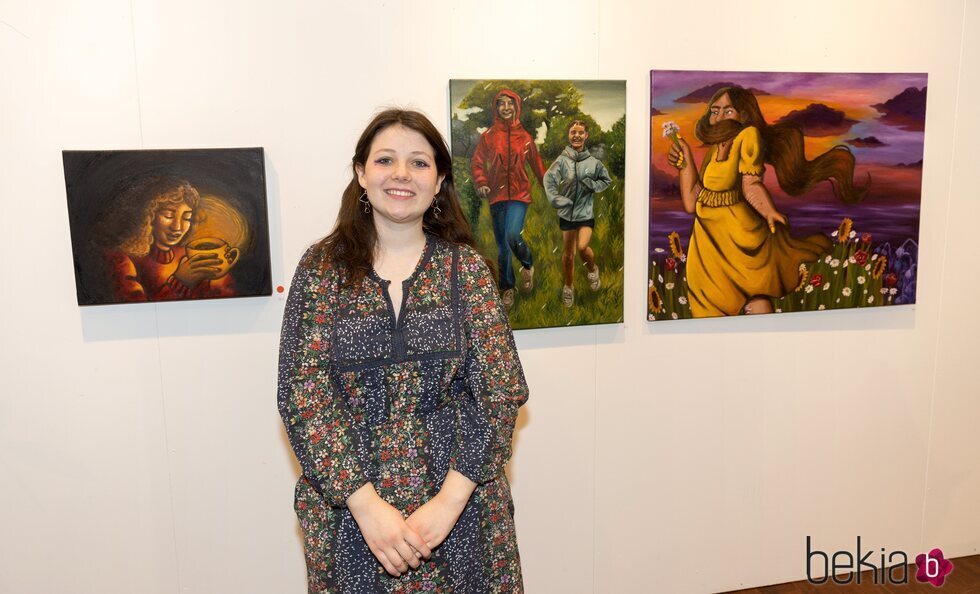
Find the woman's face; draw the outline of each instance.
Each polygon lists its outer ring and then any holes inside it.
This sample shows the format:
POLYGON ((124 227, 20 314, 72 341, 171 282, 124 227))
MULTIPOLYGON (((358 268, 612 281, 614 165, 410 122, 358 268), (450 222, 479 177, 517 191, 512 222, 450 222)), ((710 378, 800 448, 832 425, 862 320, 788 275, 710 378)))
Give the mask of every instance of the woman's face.
POLYGON ((512 120, 515 114, 515 102, 509 95, 501 95, 496 102, 497 114, 500 118, 506 121, 512 120))
POLYGON ((588 137, 588 133, 585 127, 577 124, 570 127, 568 131, 568 135, 569 145, 575 150, 580 152, 584 149, 585 143, 588 137))
POLYGON ((741 121, 739 113, 732 104, 728 93, 725 93, 709 106, 709 123, 712 125, 724 120, 732 120, 741 121))
POLYGON ((153 237, 157 246, 163 249, 167 249, 178 244, 189 231, 192 224, 193 209, 185 203, 175 204, 166 204, 160 207, 155 214, 152 224, 153 237))
POLYGON ((383 129, 373 139, 366 162, 355 166, 359 183, 366 191, 376 225, 421 225, 422 218, 432 203, 445 176, 438 173, 433 148, 421 133, 397 124, 383 129))

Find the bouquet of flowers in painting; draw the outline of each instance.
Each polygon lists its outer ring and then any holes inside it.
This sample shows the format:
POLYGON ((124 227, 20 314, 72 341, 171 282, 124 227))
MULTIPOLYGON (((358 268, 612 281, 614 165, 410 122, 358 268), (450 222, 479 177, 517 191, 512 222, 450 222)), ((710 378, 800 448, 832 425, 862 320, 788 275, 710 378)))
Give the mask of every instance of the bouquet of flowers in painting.
POLYGON ((648 320, 660 320, 898 305, 915 303, 927 79, 926 74, 866 74, 663 71, 651 71, 651 142, 647 303, 648 320))
POLYGON ((480 251, 497 265, 501 303, 507 308, 514 329, 622 322, 623 316, 624 191, 625 169, 625 82, 560 80, 452 80, 450 86, 453 171, 462 206, 469 219, 480 251))
POLYGON ((239 149, 115 151, 67 151, 63 153, 78 304, 83 305, 136 302, 205 299, 272 294, 263 150, 259 148, 239 149))

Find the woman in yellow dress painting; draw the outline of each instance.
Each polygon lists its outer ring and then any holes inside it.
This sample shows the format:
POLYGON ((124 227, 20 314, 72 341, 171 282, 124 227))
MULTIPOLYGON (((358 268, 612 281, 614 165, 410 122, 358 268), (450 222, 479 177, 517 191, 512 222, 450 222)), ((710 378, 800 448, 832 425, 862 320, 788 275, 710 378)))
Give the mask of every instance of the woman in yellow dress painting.
POLYGON ((767 124, 752 92, 737 86, 718 89, 708 104, 708 109, 696 124, 695 136, 710 147, 699 170, 695 168, 693 154, 689 145, 679 136, 669 151, 668 161, 679 170, 683 208, 695 216, 687 257, 688 300, 694 317, 766 313, 773 312, 772 300, 793 292, 799 283, 799 264, 812 261, 831 249, 831 240, 822 234, 797 239, 790 235, 786 216, 777 210, 763 180, 766 162, 773 165, 780 187, 790 195, 804 194, 821 181, 830 181, 837 198, 848 203, 861 201, 868 188, 858 189, 853 186, 854 156, 844 146, 834 147, 811 161, 805 159, 802 130, 793 126, 767 124))

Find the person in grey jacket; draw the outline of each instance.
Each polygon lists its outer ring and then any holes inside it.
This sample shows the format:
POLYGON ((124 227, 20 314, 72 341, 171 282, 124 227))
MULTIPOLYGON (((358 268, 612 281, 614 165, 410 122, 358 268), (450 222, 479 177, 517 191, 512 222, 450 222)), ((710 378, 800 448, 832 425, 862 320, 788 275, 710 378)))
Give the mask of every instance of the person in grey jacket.
POLYGON ((557 211, 559 224, 563 237, 563 253, 562 257, 564 282, 561 299, 565 307, 571 307, 574 303, 574 291, 573 287, 575 254, 576 250, 586 267, 590 290, 597 291, 600 287, 599 271, 590 243, 595 222, 593 209, 594 195, 605 190, 612 181, 604 165, 585 148, 585 143, 589 136, 587 124, 580 120, 572 120, 567 129, 569 144, 551 165, 543 179, 546 194, 551 204, 557 211))

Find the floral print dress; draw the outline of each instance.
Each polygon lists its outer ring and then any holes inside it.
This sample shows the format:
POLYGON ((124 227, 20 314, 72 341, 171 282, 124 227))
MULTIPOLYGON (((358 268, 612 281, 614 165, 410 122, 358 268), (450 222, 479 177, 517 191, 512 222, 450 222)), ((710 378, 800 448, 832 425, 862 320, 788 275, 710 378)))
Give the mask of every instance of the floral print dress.
POLYGON ((355 287, 344 286, 338 269, 306 256, 296 271, 287 300, 280 347, 278 404, 287 433, 304 473, 296 485, 295 509, 304 533, 309 592, 357 594, 421 592, 471 594, 524 591, 513 520, 513 505, 504 467, 511 454, 511 440, 518 407, 527 400, 527 387, 508 321, 489 270, 476 250, 427 235, 425 250, 413 274, 403 284, 403 303, 396 319, 385 281, 372 272, 355 287), (449 470, 454 468, 478 485, 452 532, 426 563, 398 578, 389 576, 371 553, 345 503, 353 492, 370 480, 380 496, 407 516, 438 492, 449 470))

